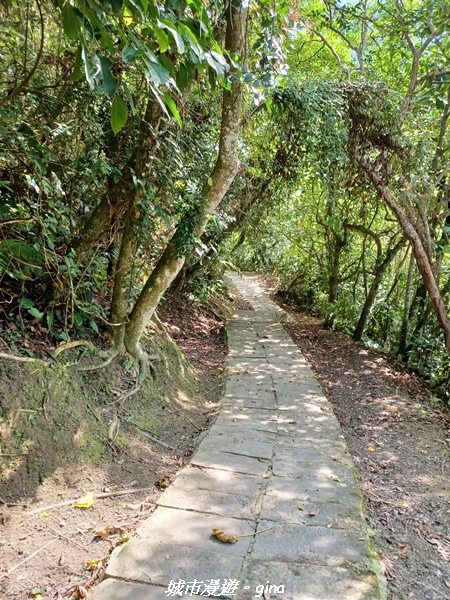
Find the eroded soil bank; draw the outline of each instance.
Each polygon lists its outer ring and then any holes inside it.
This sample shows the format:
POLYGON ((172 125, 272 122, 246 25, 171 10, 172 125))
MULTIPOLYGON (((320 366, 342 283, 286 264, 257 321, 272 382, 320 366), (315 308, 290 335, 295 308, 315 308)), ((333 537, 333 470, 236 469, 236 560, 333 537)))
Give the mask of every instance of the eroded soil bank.
POLYGON ((0 483, 0 598, 7 600, 31 598, 84 598, 86 591, 101 577, 110 554, 116 545, 124 542, 153 510, 154 502, 192 453, 200 436, 215 415, 220 398, 223 368, 226 354, 223 325, 226 306, 219 301, 201 308, 197 303, 167 304, 159 314, 164 328, 156 328, 149 336, 149 351, 160 358, 154 362, 155 378, 133 394, 136 378, 132 365, 116 358, 107 368, 85 373, 76 373, 76 365, 95 361, 96 357, 81 356, 78 348, 64 356, 64 364, 51 368, 3 361, 0 375, 0 432, 2 477, 0 483), (101 495, 90 508, 76 508, 73 502, 89 493, 101 495), (113 494, 129 489, 126 495, 113 494))

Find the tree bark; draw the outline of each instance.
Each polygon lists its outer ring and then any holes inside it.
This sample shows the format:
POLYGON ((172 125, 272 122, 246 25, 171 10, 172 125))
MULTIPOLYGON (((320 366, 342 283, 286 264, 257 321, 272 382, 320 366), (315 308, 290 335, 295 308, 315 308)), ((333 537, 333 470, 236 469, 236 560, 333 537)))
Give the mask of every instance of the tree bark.
POLYGON ((411 314, 412 299, 413 279, 415 264, 414 254, 411 253, 406 286, 404 308, 401 328, 400 330, 397 354, 402 360, 406 362, 407 356, 407 342, 408 338, 409 322, 411 314))
POLYGON ((162 110, 157 100, 149 99, 146 107, 145 114, 141 121, 139 139, 135 149, 124 168, 122 177, 119 181, 111 183, 107 193, 87 218, 80 234, 72 243, 76 251, 76 260, 79 264, 96 243, 110 233, 111 223, 114 218, 127 210, 130 197, 130 188, 134 188, 133 177, 134 172, 137 177, 141 176, 142 167, 151 154, 156 150, 156 135, 160 126, 162 114, 162 110))
POLYGON ((405 240, 402 239, 392 248, 388 250, 383 261, 379 263, 376 267, 373 279, 360 315, 359 319, 352 336, 355 341, 360 341, 362 337, 368 319, 376 299, 377 294, 385 273, 397 254, 405 244, 405 240))
MULTIPOLYGON (((375 166, 368 165, 362 159, 357 149, 354 149, 354 154, 357 161, 366 173, 383 200, 393 213, 401 227, 406 237, 410 242, 416 261, 417 267, 421 275, 432 305, 435 314, 444 337, 445 347, 450 356, 450 321, 445 304, 443 300, 433 268, 432 258, 427 254, 425 246, 416 228, 409 218, 406 212, 394 195, 392 191, 375 166)), ((383 163, 377 160, 378 167, 383 163)))
MULTIPOLYGON (((207 225, 210 216, 219 205, 235 177, 239 167, 238 146, 239 127, 241 118, 242 100, 242 84, 235 75, 235 69, 231 64, 229 74, 233 78, 230 91, 224 90, 222 105, 222 118, 217 161, 211 174, 203 187, 201 204, 199 208, 197 224, 195 231, 197 238, 202 235, 207 225)), ((142 377, 146 376, 148 369, 147 357, 140 345, 140 340, 148 323, 155 311, 161 298, 185 263, 185 257, 179 250, 183 235, 179 228, 173 236, 151 274, 134 306, 125 329, 124 339, 126 350, 139 361, 142 377)), ((245 44, 245 29, 247 9, 242 0, 231 0, 226 11, 227 25, 225 47, 229 54, 237 54, 243 57, 245 44)))

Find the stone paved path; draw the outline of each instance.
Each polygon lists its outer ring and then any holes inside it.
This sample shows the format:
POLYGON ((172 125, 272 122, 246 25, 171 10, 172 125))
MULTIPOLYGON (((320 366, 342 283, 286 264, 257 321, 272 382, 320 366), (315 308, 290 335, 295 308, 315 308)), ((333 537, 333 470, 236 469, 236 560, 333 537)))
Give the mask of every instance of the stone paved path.
POLYGON ((228 278, 254 307, 255 311, 237 311, 227 323, 229 351, 225 396, 220 414, 194 455, 191 466, 183 469, 174 482, 159 499, 157 509, 138 530, 135 537, 112 555, 107 571, 107 577, 90 595, 90 600, 161 600, 168 597, 216 597, 249 600, 256 597, 289 600, 370 600, 386 597, 380 564, 369 550, 360 494, 355 481, 354 468, 337 421, 311 370, 280 322, 283 314, 262 290, 255 276, 239 277, 233 274, 228 278), (242 538, 234 544, 223 544, 211 535, 213 528, 240 535, 271 528, 261 534, 242 538))

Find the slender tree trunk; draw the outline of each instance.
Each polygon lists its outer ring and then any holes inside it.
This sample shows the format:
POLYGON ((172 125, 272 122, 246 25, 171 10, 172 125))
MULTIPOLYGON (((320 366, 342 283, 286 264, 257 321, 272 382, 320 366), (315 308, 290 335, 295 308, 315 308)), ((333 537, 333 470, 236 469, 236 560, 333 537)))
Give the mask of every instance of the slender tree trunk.
POLYGON ((87 218, 80 234, 72 244, 76 251, 76 261, 80 263, 97 242, 111 233, 111 223, 114 218, 127 210, 130 197, 128 191, 133 185, 133 173, 140 177, 142 167, 149 155, 156 150, 156 135, 160 126, 162 110, 157 100, 149 99, 146 108, 145 114, 141 122, 139 139, 134 151, 123 170, 122 178, 118 181, 111 184, 107 193, 87 218))
POLYGON ((415 264, 414 254, 411 252, 405 295, 404 308, 401 328, 400 331, 398 347, 397 353, 403 361, 406 361, 407 355, 406 348, 407 350, 407 343, 409 326, 409 322, 411 314, 412 299, 413 279, 415 264))
POLYGON ((373 306, 375 302, 378 291, 384 276, 388 268, 405 243, 405 239, 402 239, 392 248, 388 250, 383 261, 376 267, 373 280, 370 287, 357 324, 352 336, 355 341, 360 341, 362 337, 365 327, 373 306))
POLYGON ((340 262, 341 252, 344 246, 343 240, 334 235, 335 239, 335 243, 331 259, 330 270, 328 281, 329 285, 328 298, 328 302, 333 305, 337 301, 339 285, 341 281, 339 273, 340 273, 340 262))
MULTIPOLYGON (((222 117, 218 156, 214 169, 203 187, 202 199, 195 234, 199 237, 203 234, 210 216, 219 205, 234 179, 239 167, 238 146, 239 126, 241 118, 242 100, 242 86, 237 77, 231 85, 231 91, 224 90, 222 105, 222 117)), ((179 251, 182 234, 179 229, 169 243, 150 276, 133 308, 126 326, 124 340, 127 351, 139 361, 141 369, 141 378, 148 373, 147 357, 140 346, 140 340, 148 323, 155 311, 161 298, 184 264, 185 258, 179 251)), ((247 9, 242 0, 231 0, 226 11, 227 25, 225 47, 229 54, 244 56, 245 32, 247 9)), ((234 68, 230 65, 230 73, 234 74, 234 68)))
MULTIPOLYGON (((124 339, 125 323, 129 310, 128 294, 129 286, 129 279, 132 274, 137 251, 139 246, 140 228, 142 217, 140 206, 143 194, 142 188, 134 184, 125 195, 124 202, 125 207, 124 228, 121 240, 120 251, 115 273, 110 319, 111 325, 110 330, 115 347, 121 352, 125 351, 124 339)), ((134 172, 139 179, 149 175, 153 156, 157 146, 157 133, 160 125, 161 109, 159 105, 154 99, 148 103, 144 120, 141 126, 138 148, 134 162, 134 172)))
POLYGON ((445 346, 448 353, 450 356, 450 320, 434 273, 432 260, 428 255, 419 233, 403 208, 399 203, 396 198, 376 167, 370 166, 364 162, 359 154, 357 149, 354 149, 355 157, 358 162, 367 174, 369 178, 386 204, 391 210, 395 216, 408 240, 410 241, 417 265, 430 299, 432 306, 440 327, 444 336, 445 346))

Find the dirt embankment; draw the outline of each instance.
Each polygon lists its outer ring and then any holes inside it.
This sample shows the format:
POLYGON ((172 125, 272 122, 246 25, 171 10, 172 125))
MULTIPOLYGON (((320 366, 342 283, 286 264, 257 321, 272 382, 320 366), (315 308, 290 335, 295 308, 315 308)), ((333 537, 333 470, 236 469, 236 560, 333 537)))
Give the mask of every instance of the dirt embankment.
POLYGON ((193 452, 197 439, 215 413, 220 395, 226 353, 222 318, 226 307, 220 304, 205 312, 196 304, 167 304, 160 314, 163 325, 150 331, 147 342, 150 354, 158 356, 154 365, 155 377, 136 390, 136 372, 131 362, 118 358, 100 370, 81 372, 78 367, 103 361, 80 347, 61 353, 61 364, 22 363, 6 360, 0 362, 0 580, 0 599, 79 597, 101 576, 112 549, 127 539, 154 508, 154 501, 193 452), (94 504, 88 508, 77 508, 74 501, 94 493, 94 504), (129 494, 115 495, 128 490, 129 494))

